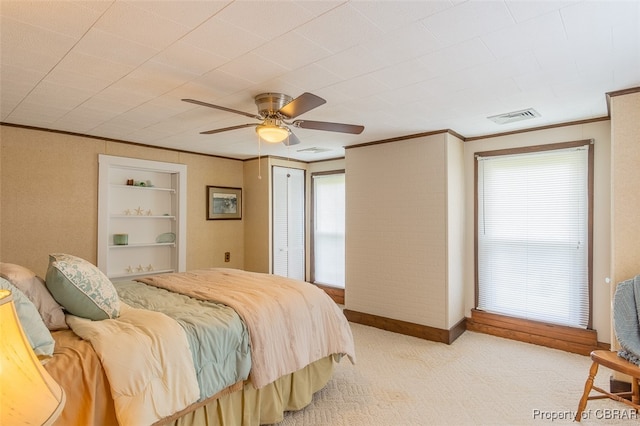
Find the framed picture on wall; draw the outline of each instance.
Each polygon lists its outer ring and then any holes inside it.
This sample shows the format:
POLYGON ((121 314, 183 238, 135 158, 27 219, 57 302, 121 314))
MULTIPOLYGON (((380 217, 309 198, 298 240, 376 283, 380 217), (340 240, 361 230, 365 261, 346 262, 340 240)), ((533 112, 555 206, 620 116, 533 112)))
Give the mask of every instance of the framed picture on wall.
POLYGON ((207 186, 207 220, 234 219, 242 219, 242 189, 238 188, 213 186, 207 186))

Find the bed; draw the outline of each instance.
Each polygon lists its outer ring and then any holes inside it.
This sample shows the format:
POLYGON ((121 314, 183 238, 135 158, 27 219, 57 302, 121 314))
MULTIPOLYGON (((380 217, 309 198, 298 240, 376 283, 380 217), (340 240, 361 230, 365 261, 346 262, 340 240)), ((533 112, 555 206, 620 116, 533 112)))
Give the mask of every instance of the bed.
POLYGON ((67 254, 53 254, 50 259, 46 279, 42 280, 26 269, 9 264, 0 264, 0 275, 7 280, 15 292, 21 292, 34 303, 49 333, 44 344, 30 338, 38 355, 46 361, 45 368, 66 392, 66 405, 56 425, 152 425, 252 425, 277 423, 283 419, 284 412, 301 409, 310 403, 314 393, 324 387, 331 377, 334 365, 345 356, 355 364, 354 342, 348 323, 339 307, 321 290, 311 284, 277 276, 225 268, 215 268, 144 277, 134 280, 111 283, 96 267, 81 259, 67 254), (41 299, 51 297, 46 307, 41 299))

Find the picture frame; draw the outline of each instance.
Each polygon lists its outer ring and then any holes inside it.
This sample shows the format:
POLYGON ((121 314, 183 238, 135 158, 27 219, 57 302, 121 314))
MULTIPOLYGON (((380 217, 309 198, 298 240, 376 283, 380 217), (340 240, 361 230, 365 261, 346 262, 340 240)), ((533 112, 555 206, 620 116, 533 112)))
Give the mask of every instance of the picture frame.
POLYGON ((215 186, 211 186, 207 185, 207 220, 238 220, 242 218, 242 188, 215 186))

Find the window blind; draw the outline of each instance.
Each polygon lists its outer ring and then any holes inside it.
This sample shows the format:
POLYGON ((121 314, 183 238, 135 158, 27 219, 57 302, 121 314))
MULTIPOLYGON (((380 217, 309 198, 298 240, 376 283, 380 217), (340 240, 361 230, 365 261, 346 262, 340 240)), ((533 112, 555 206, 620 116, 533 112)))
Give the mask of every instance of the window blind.
POLYGON ((340 172, 335 174, 313 175, 314 211, 314 282, 344 288, 345 284, 345 174, 340 172))
POLYGON ((478 254, 478 309, 523 318, 583 328, 589 325, 588 229, 588 147, 582 147, 522 154, 478 158, 478 216, 477 220, 478 254))

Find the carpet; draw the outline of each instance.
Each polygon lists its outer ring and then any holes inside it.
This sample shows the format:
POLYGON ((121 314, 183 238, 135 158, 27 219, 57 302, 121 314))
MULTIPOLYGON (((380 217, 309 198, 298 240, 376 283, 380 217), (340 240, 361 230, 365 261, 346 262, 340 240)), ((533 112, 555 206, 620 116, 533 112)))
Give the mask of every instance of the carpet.
MULTIPOLYGON (((279 426, 332 426, 486 425, 572 424, 591 362, 588 357, 539 346, 468 331, 450 345, 428 341, 357 324, 351 323, 356 345, 357 364, 353 365, 344 359, 336 367, 334 375, 325 388, 316 393, 311 404, 303 410, 287 413, 279 426)), ((640 425, 640 415, 624 404, 605 399, 589 401, 581 425, 640 425)), ((595 384, 607 390, 611 371, 601 366, 595 384)))

